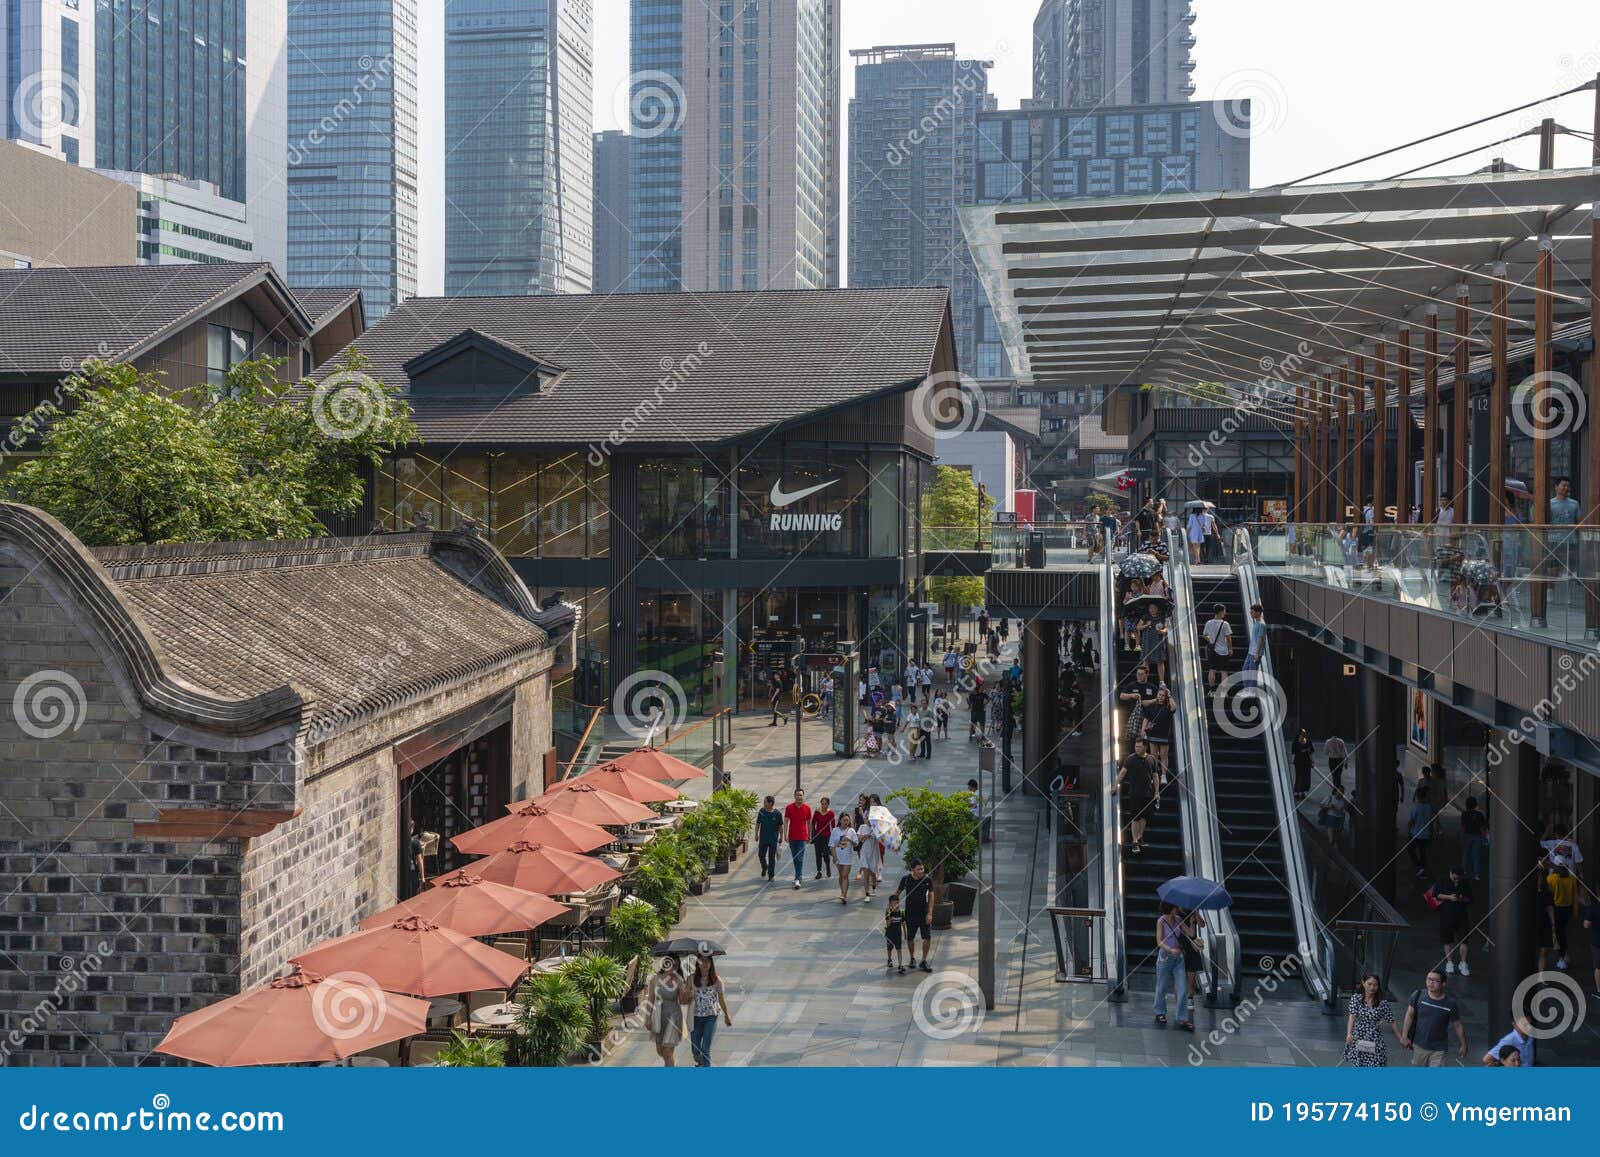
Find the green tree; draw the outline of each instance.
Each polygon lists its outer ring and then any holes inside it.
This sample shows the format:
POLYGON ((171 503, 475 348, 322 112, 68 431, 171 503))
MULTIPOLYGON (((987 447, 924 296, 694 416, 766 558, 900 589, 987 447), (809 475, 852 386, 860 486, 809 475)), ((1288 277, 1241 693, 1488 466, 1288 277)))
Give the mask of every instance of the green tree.
POLYGON ((233 366, 223 386, 168 390, 158 375, 124 364, 89 361, 63 384, 64 405, 52 416, 41 438, 40 456, 20 464, 6 479, 19 499, 51 512, 89 545, 309 537, 326 531, 318 516, 359 510, 363 494, 363 466, 379 464, 393 448, 415 441, 416 433, 406 401, 365 373, 365 359, 351 350, 340 367, 320 384, 279 382, 280 359, 256 359, 233 366))
POLYGON ((970 808, 971 793, 964 791, 942 793, 931 787, 905 787, 891 793, 888 800, 904 799, 911 810, 902 822, 904 843, 902 855, 907 863, 922 859, 940 890, 944 883, 958 879, 977 868, 979 851, 978 828, 970 808))
POLYGON ((586 998, 572 980, 560 973, 534 975, 525 982, 518 997, 518 1008, 513 1028, 522 1055, 530 1065, 541 1067, 560 1067, 584 1046, 591 1027, 586 998))
MULTIPOLYGON (((924 544, 939 548, 969 549, 973 542, 984 539, 993 514, 994 502, 986 493, 981 493, 970 472, 956 467, 940 466, 935 468, 933 484, 923 493, 921 519, 924 528, 940 528, 924 536, 931 540, 924 544)), ((931 597, 942 606, 971 606, 984 600, 984 581, 982 577, 958 577, 942 576, 933 578, 929 585, 931 597)))

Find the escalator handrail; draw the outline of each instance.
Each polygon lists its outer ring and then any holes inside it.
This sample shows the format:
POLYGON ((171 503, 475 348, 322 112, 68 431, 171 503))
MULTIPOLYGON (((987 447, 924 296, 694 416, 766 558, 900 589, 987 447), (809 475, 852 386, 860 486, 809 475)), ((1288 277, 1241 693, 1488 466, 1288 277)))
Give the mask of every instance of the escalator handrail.
POLYGON ((1108 545, 1101 569, 1100 657, 1102 720, 1101 840, 1103 928, 1106 976, 1110 993, 1119 997, 1125 987, 1126 951, 1122 871, 1120 859, 1120 824, 1119 797, 1114 791, 1120 757, 1117 706, 1117 599, 1113 552, 1108 545))
MULTIPOLYGON (((1172 610, 1168 644, 1173 669, 1182 676, 1172 681, 1179 696, 1180 722, 1174 733, 1176 765, 1184 770, 1181 791, 1185 862, 1188 874, 1219 882, 1226 882, 1206 717, 1207 708, 1204 678, 1199 659, 1198 618, 1186 545, 1180 531, 1170 535, 1172 610)), ((1207 922, 1225 948, 1229 1006, 1237 1004, 1242 985, 1238 932, 1230 909, 1207 913, 1207 922)), ((1215 941, 1209 937, 1205 942, 1206 970, 1214 981, 1218 977, 1215 941)))
MULTIPOLYGON (((1273 791, 1273 799, 1287 879, 1285 883, 1294 920, 1301 975, 1309 991, 1324 1004, 1331 999, 1331 989, 1325 966, 1334 939, 1316 914, 1293 793, 1292 773, 1277 696, 1266 694, 1257 698, 1264 715, 1263 735, 1273 791)), ((1261 599, 1254 563, 1254 555, 1247 535, 1241 533, 1242 543, 1236 542, 1235 567, 1247 620, 1246 637, 1247 650, 1249 645, 1249 608, 1261 599)), ((1270 687, 1282 687, 1272 674, 1271 645, 1263 648, 1257 678, 1270 687)))

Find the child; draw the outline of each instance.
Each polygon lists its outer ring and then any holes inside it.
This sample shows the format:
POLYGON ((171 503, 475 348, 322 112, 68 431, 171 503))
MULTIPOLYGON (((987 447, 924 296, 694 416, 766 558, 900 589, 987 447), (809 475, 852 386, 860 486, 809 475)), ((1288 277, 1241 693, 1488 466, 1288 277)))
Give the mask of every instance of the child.
POLYGON ((950 709, 948 701, 941 692, 934 700, 934 709, 936 724, 936 734, 939 739, 949 739, 949 723, 950 709))
POLYGON ((904 965, 903 940, 904 914, 900 904, 900 894, 897 890, 891 893, 886 906, 884 922, 886 945, 886 969, 893 967, 898 963, 898 974, 904 974, 906 970, 904 965))

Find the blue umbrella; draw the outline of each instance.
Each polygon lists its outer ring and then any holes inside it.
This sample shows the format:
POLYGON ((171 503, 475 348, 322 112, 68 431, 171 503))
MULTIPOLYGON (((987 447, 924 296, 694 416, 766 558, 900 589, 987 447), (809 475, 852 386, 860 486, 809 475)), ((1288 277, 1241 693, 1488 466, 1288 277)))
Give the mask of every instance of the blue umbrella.
POLYGON ((1187 910, 1213 910, 1231 907, 1231 897, 1223 885, 1201 877, 1193 876, 1180 876, 1167 881, 1158 887, 1158 895, 1161 900, 1187 910))

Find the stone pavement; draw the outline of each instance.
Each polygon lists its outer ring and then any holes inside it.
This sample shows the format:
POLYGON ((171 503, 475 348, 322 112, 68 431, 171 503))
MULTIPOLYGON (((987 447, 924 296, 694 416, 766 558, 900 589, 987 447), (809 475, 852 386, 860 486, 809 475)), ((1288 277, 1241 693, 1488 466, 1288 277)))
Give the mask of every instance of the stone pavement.
MULTIPOLYGON (((1016 794, 1000 802, 995 827, 998 848, 996 1008, 985 1011, 977 991, 977 918, 959 918, 952 930, 934 933, 931 975, 883 969, 882 902, 905 869, 898 854, 887 857, 884 888, 870 905, 854 890, 848 906, 839 905, 835 880, 815 881, 809 850, 802 890, 795 891, 783 848, 776 882, 761 881, 754 848, 690 905, 675 934, 715 938, 728 952, 717 964, 728 991, 734 1026, 719 1025, 712 1056, 716 1065, 924 1066, 931 1065, 1336 1065, 1342 1048, 1343 1019, 1326 1017, 1297 990, 1255 994, 1261 1005, 1243 1014, 1199 1009, 1196 1035, 1154 1026, 1150 1013, 1151 969, 1135 977, 1130 1002, 1109 1005, 1102 985, 1057 983, 1048 912, 1050 841, 1043 802, 1016 794)), ((932 760, 913 764, 833 756, 823 723, 804 725, 802 770, 809 801, 830 795, 836 808, 864 791, 883 795, 908 783, 958 791, 977 774, 977 747, 964 739, 964 719, 952 720, 953 739, 936 743, 932 760)), ((754 714, 735 723, 736 747, 726 764, 736 785, 787 802, 795 786, 793 725, 770 728, 754 714)), ((615 1065, 660 1064, 643 1029, 626 1028, 604 1062, 615 1065)), ((704 796, 709 780, 693 782, 688 794, 704 796)), ((685 1042, 677 1058, 682 1066, 693 1063, 685 1042)))

